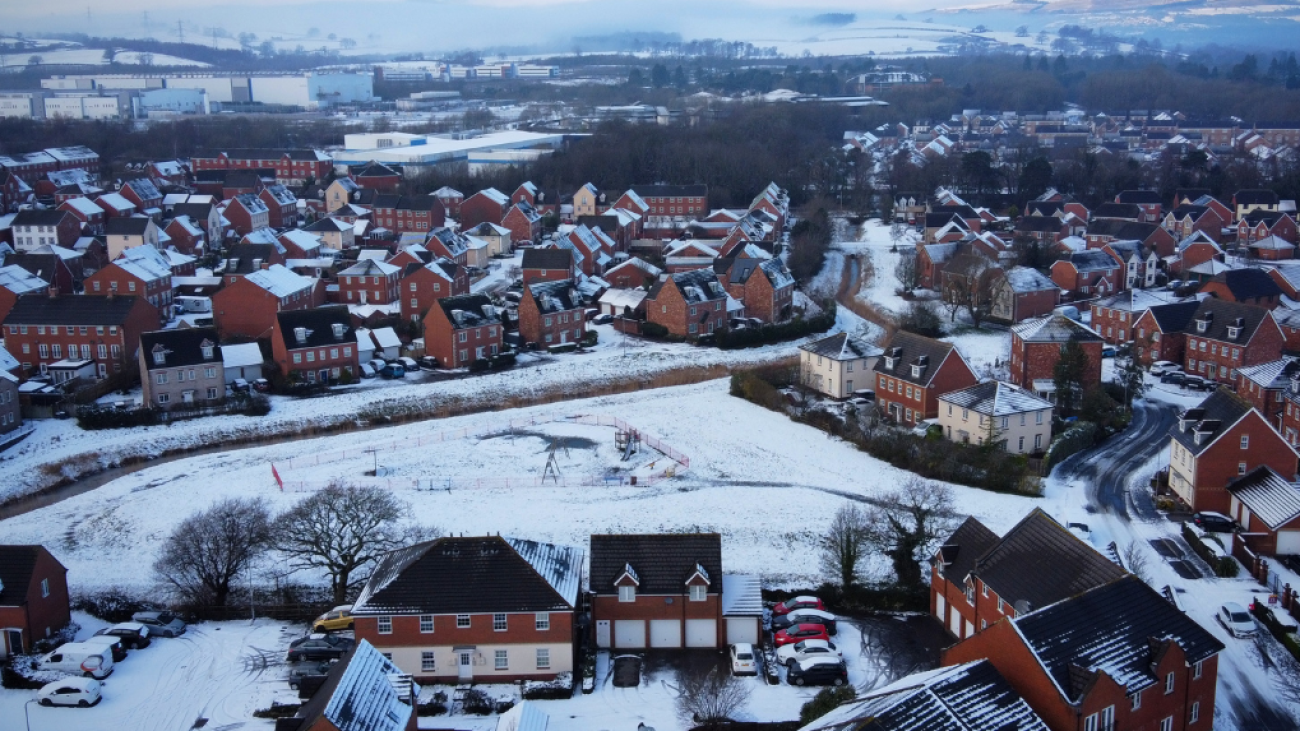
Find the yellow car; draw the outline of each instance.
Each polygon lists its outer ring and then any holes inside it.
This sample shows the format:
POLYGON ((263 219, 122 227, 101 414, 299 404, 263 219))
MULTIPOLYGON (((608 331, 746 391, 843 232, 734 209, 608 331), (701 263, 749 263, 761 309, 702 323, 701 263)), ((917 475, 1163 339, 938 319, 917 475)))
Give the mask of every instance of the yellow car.
POLYGON ((352 605, 344 605, 333 608, 313 621, 312 632, 327 632, 353 629, 353 619, 351 613, 352 605))

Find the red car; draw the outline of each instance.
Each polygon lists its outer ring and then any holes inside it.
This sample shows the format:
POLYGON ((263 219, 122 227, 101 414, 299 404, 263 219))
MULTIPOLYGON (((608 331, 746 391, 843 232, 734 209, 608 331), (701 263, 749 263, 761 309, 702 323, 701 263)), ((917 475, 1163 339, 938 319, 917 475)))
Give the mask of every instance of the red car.
POLYGON ((785 645, 811 639, 830 640, 829 636, 824 626, 816 624, 799 624, 777 632, 774 636, 775 646, 779 648, 785 645))
POLYGON ((772 609, 774 615, 783 615, 799 609, 810 609, 825 610, 824 604, 819 598, 812 596, 797 596, 777 604, 772 609))

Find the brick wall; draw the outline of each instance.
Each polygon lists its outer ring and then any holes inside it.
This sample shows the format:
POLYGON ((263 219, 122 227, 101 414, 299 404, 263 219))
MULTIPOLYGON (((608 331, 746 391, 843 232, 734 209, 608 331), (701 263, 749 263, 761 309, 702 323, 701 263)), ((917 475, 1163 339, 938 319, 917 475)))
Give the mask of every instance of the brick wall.
MULTIPOLYGON (((1053 342, 1026 342, 1017 334, 1012 334, 1012 342, 1010 368, 1013 383, 1027 389, 1032 390, 1034 380, 1054 380, 1054 369, 1061 356, 1062 344, 1053 342)), ((1103 342, 1081 342, 1080 344, 1088 359, 1088 365, 1084 379, 1084 387, 1100 384, 1103 342)))
MULTIPOLYGON (((1194 481, 1193 499, 1187 500, 1195 510, 1227 513, 1230 507, 1229 495, 1225 489, 1228 483, 1262 465, 1268 466, 1286 477, 1296 473, 1297 461, 1295 454, 1280 435, 1272 429, 1260 414, 1252 411, 1235 427, 1226 432, 1194 459, 1194 465, 1172 465, 1183 472, 1192 474, 1194 481), (1247 448, 1242 450, 1241 441, 1242 436, 1248 437, 1247 448)), ((1175 451, 1170 460, 1178 460, 1175 451)))
POLYGON ((1193 334, 1186 334, 1185 369, 1188 373, 1223 382, 1235 381, 1237 368, 1274 361, 1280 358, 1285 339, 1270 317, 1259 325, 1250 341, 1242 343, 1209 339, 1193 334))
POLYGON ((659 291, 656 301, 646 300, 646 315, 648 321, 664 326, 671 335, 691 339, 725 328, 727 321, 727 315, 724 300, 718 300, 691 305, 686 302, 681 293, 672 283, 666 283, 659 291))
POLYGON ((502 206, 491 199, 480 194, 476 194, 464 200, 459 207, 460 221, 460 230, 465 231, 485 222, 500 224, 505 215, 505 211, 502 206))

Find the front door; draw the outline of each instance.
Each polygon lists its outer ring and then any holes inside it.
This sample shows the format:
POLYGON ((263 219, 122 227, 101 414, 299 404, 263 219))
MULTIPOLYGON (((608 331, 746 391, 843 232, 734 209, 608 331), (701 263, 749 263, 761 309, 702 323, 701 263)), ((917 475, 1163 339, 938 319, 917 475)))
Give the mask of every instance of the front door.
POLYGON ((596 623, 596 640, 598 648, 609 648, 611 645, 611 620, 598 620, 596 623))
POLYGON ((318 373, 318 379, 320 383, 324 384, 328 384, 330 381, 330 373, 329 369, 321 369, 318 373))
POLYGON ((473 671, 472 667, 473 657, 473 651, 469 650, 458 651, 458 679, 463 682, 469 681, 473 679, 473 671))
POLYGON ((4 629, 5 642, 0 645, 0 656, 7 656, 11 654, 20 654, 23 652, 22 637, 22 631, 18 629, 4 629))

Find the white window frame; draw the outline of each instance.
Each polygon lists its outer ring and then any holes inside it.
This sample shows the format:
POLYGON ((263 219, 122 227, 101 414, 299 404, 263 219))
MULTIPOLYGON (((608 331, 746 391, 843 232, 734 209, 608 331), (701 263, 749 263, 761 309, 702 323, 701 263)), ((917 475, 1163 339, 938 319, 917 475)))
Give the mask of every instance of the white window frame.
POLYGON ((497 613, 493 615, 493 628, 494 632, 504 632, 508 630, 508 615, 503 613, 497 613))
POLYGON ((550 631, 550 620, 549 613, 545 612, 540 612, 535 614, 535 629, 538 631, 550 631))
POLYGON ((434 632, 435 625, 434 620, 434 614, 419 615, 419 632, 423 634, 429 634, 434 632))
POLYGON ((456 617, 456 625, 458 629, 471 627, 471 615, 467 614, 458 614, 456 617))
POLYGON ((421 651, 421 672, 432 672, 436 671, 436 654, 432 651, 421 651))
POLYGON ((377 616, 377 630, 378 634, 392 634, 393 630, 392 621, 392 616, 377 616))
POLYGON ((707 600, 707 585, 698 584, 689 586, 689 600, 693 602, 701 602, 707 600))
POLYGON ((509 670, 508 659, 508 650, 504 649, 498 649, 494 651, 494 670, 509 670))
POLYGON ((551 666, 550 659, 550 648, 537 648, 535 653, 536 669, 541 670, 549 670, 551 666))
POLYGON ((636 601, 636 587, 632 585, 624 585, 618 587, 618 597, 620 603, 630 603, 636 601))

